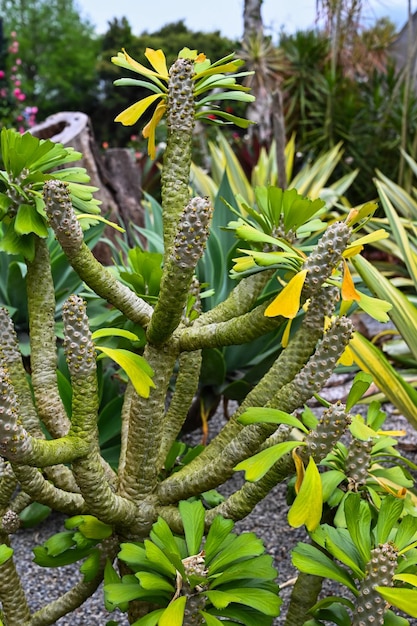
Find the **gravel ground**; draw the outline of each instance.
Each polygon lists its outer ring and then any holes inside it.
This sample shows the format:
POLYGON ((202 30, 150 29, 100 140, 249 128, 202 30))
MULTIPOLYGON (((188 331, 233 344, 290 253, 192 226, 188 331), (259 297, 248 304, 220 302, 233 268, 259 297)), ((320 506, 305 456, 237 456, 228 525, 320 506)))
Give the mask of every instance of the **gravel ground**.
MULTIPOLYGON (((274 621, 274 626, 283 626, 293 582, 296 572, 291 563, 290 551, 297 543, 306 539, 306 534, 303 528, 294 529, 288 526, 286 519, 288 508, 286 501, 286 485, 277 485, 248 517, 237 523, 235 528, 239 532, 255 532, 264 542, 267 552, 272 555, 279 575, 277 580, 282 587, 280 594, 283 601, 281 616, 274 621)), ((54 513, 36 528, 19 530, 12 538, 17 563, 31 608, 37 610, 72 587, 80 577, 77 567, 70 566, 57 570, 42 568, 33 563, 31 548, 36 545, 40 545, 52 535, 64 529, 64 516, 54 513)), ((73 613, 60 619, 55 623, 59 626, 105 626, 107 620, 114 619, 119 622, 119 626, 128 626, 126 616, 119 613, 108 614, 103 608, 103 594, 101 586, 95 594, 73 613)), ((388 416, 384 427, 397 430, 403 429, 407 432, 406 436, 400 439, 398 450, 417 464, 417 433, 402 416, 397 415, 391 405, 387 404, 383 407, 388 416)), ((333 375, 322 394, 329 401, 342 400, 346 397, 350 384, 350 376, 333 375)), ((381 330, 381 325, 362 315, 356 322, 361 332, 371 338, 381 330)), ((220 489, 225 496, 239 488, 242 481, 242 473, 237 473, 220 489)), ((210 439, 223 427, 225 419, 222 413, 218 412, 209 423, 210 439)), ((187 442, 193 445, 201 442, 201 433, 196 431, 184 438, 187 442)), ((328 593, 337 593, 339 589, 330 581, 326 581, 324 590, 328 593)), ((410 626, 417 626, 417 619, 409 619, 410 626)))
MULTIPOLYGON (((287 505, 285 497, 286 485, 278 485, 255 509, 250 516, 235 525, 238 532, 253 531, 263 540, 267 550, 273 557, 279 573, 279 583, 284 586, 281 592, 283 600, 282 617, 275 619, 274 626, 283 626, 295 571, 290 561, 290 550, 299 541, 303 541, 306 537, 304 530, 290 528, 286 522, 287 505)), ((16 561, 25 586, 31 607, 37 609, 70 588, 79 577, 77 567, 71 566, 57 570, 41 568, 32 562, 31 546, 40 545, 48 538, 63 529, 64 516, 54 513, 34 529, 23 529, 13 536, 13 545, 16 555, 16 561)), ((70 615, 62 618, 55 623, 59 626, 105 626, 107 620, 114 619, 119 621, 120 626, 128 626, 125 615, 108 614, 103 610, 102 591, 100 587, 95 594, 77 610, 70 615)), ((417 463, 417 432, 412 429, 404 418, 394 414, 388 405, 389 428, 403 428, 409 432, 401 441, 402 452, 417 463)), ((330 401, 333 397, 342 398, 348 387, 347 379, 334 376, 325 393, 330 401)), ((223 416, 218 412, 210 422, 210 435, 214 436, 224 422, 223 416)), ((235 490, 243 478, 237 473, 223 488, 224 495, 235 490)), ((201 434, 197 431, 186 437, 191 444, 200 442, 201 434)), ((410 626, 417 626, 417 620, 410 619, 410 626)), ((327 586, 333 593, 337 591, 331 584, 327 586)))

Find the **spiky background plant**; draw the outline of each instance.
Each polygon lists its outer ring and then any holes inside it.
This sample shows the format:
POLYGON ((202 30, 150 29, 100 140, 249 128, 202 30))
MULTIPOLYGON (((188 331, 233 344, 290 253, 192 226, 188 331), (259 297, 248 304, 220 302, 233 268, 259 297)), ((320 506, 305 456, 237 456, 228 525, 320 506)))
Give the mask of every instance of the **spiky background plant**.
MULTIPOLYGON (((12 319, 5 308, 1 310, 0 363, 0 583, 1 621, 7 626, 46 626, 80 606, 106 578, 108 608, 117 603, 128 612, 130 624, 223 624, 217 615, 237 624, 270 624, 279 610, 272 570, 256 561, 253 578, 247 579, 247 559, 256 559, 264 550, 253 538, 234 539, 230 522, 245 517, 273 486, 307 465, 298 498, 318 483, 313 441, 304 456, 297 451, 300 437, 293 439, 294 413, 325 384, 350 341, 352 322, 336 309, 341 292, 345 309, 353 299, 383 317, 384 305, 359 293, 353 284, 346 260, 359 252, 364 241, 349 243, 355 223, 368 218, 369 206, 353 212, 347 220, 328 224, 317 218, 322 203, 302 198, 295 190, 287 193, 272 187, 258 193, 257 207, 248 207, 248 217, 228 225, 247 247, 232 271, 237 284, 224 301, 202 314, 194 272, 209 236, 211 208, 206 198, 190 197, 189 184, 192 130, 195 119, 207 117, 207 105, 213 106, 219 120, 247 124, 218 109, 219 100, 248 98, 247 91, 236 83, 240 63, 231 56, 214 63, 190 50, 182 51, 168 72, 162 51, 146 51, 152 70, 121 53, 114 62, 143 76, 154 93, 118 116, 123 123, 134 123, 149 106, 159 100, 145 131, 152 155, 156 123, 166 114, 168 131, 162 178, 164 244, 163 268, 158 296, 151 303, 141 297, 96 260, 84 240, 75 196, 91 199, 91 190, 66 182, 64 173, 48 175, 37 168, 53 145, 8 134, 2 148, 7 171, 1 175, 5 249, 15 241, 27 262, 26 288, 30 323, 30 378, 24 369, 12 319), (193 460, 171 474, 166 460, 184 422, 198 386, 203 349, 246 343, 281 326, 284 330, 281 353, 221 431, 193 460), (9 537, 19 525, 18 513, 33 500, 73 517, 66 523, 68 532, 53 538, 35 550, 35 561, 46 567, 81 561, 82 579, 68 592, 33 614, 17 572, 9 537), (142 330, 145 340, 140 355, 136 349, 138 336, 126 328, 100 329, 92 333, 82 297, 70 295, 63 308, 63 347, 71 380, 71 407, 63 403, 58 384, 54 288, 46 239, 48 223, 72 266, 91 291, 142 330), (121 411, 121 448, 117 471, 101 456, 97 423, 99 404, 97 360, 103 356, 113 358, 129 375, 121 411), (270 454, 263 476, 255 483, 248 480, 226 500, 208 510, 189 503, 222 484, 255 455, 270 454), (287 415, 286 423, 245 423, 244 413, 254 407, 287 415), (132 349, 115 349, 100 343, 110 333, 132 341, 132 349), (302 233, 314 231, 321 235, 317 247, 302 249, 302 233), (126 558, 131 544, 138 543, 139 562, 126 558), (263 291, 275 273, 279 279, 273 292, 263 291), (229 91, 202 95, 215 86, 229 91), (118 554, 122 583, 115 570, 118 554), (11 150, 20 140, 23 149, 11 150)), ((293 524, 319 525, 317 512, 301 521, 294 502, 293 524)), ((65 149, 57 146, 56 151, 67 159, 65 149)))

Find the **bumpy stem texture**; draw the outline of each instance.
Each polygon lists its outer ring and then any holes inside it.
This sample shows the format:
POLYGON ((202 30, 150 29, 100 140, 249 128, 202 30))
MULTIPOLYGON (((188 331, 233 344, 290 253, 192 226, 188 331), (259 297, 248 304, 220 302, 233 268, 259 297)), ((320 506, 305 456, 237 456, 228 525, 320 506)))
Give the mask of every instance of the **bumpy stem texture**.
POLYGON ((168 258, 175 235, 179 218, 189 199, 189 176, 191 161, 192 135, 194 124, 194 98, 193 91, 194 83, 192 79, 194 72, 194 63, 187 59, 177 59, 171 67, 168 85, 167 114, 167 127, 168 131, 167 146, 164 155, 164 165, 161 175, 165 257, 168 258))
MULTIPOLYGON (((15 567, 13 556, 0 565, 0 601, 5 619, 6 626, 21 626, 30 619, 30 611, 20 579, 15 567)), ((0 544, 4 543, 8 546, 8 538, 6 534, 0 531, 0 544)))
POLYGON ((39 419, 43 421, 51 435, 55 437, 62 436, 68 431, 69 423, 58 389, 57 378, 57 366, 55 324, 55 294, 51 271, 48 248, 45 240, 36 237, 35 244, 35 256, 33 261, 27 263, 28 269, 26 278, 31 351, 31 363, 32 383, 39 419))
POLYGON ((155 344, 161 344, 165 342, 178 325, 182 317, 189 293, 190 287, 196 266, 204 251, 207 239, 212 210, 210 202, 206 199, 196 197, 189 201, 182 213, 178 226, 177 231, 170 254, 166 256, 158 301, 148 329, 147 336, 149 342, 155 344))
POLYGON ((132 291, 116 279, 114 275, 99 263, 83 240, 82 231, 73 209, 69 190, 65 182, 52 180, 46 182, 44 186, 45 209, 55 234, 71 265, 83 281, 96 293, 118 309, 128 318, 141 326, 146 327, 152 314, 152 307, 140 298, 132 291))
POLYGON ((391 586, 397 563, 398 552, 393 545, 386 543, 378 546, 371 551, 371 559, 367 565, 366 572, 366 576, 362 582, 360 587, 359 594, 356 600, 354 613, 352 621, 352 626, 383 626, 384 622, 384 616, 386 609, 386 601, 376 592, 375 587, 380 586, 391 586))

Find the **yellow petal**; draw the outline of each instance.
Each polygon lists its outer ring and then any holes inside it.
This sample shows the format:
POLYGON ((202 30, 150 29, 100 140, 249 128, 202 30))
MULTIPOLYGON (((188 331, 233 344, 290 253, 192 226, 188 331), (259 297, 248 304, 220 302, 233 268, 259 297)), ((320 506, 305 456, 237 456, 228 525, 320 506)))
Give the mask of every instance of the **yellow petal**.
POLYGON ((161 49, 157 50, 154 50, 150 48, 146 48, 145 55, 153 67, 161 78, 168 80, 169 76, 167 67, 166 62, 166 58, 164 53, 161 49))
POLYGON ((359 245, 363 246, 372 243, 385 239, 389 237, 389 232, 384 229, 379 229, 362 237, 358 239, 351 243, 348 249, 351 247, 355 247, 359 245))
POLYGON ((116 117, 114 121, 119 122, 126 126, 129 126, 135 124, 152 103, 161 98, 161 94, 154 94, 149 96, 148 96, 132 105, 123 111, 116 117))
POLYGON ((349 301, 355 300, 360 302, 361 296, 356 290, 354 284, 347 262, 343 260, 344 269, 343 270, 343 278, 341 291, 342 299, 349 301))
POLYGON ((157 106, 151 119, 145 126, 142 131, 143 138, 148 138, 148 153, 151 159, 154 159, 156 155, 155 138, 156 128, 159 122, 162 118, 166 110, 166 105, 161 101, 157 106))
POLYGON ((290 333, 292 324, 292 319, 289 319, 288 323, 286 324, 281 341, 282 348, 286 348, 289 342, 290 333))
POLYGON ((166 75, 161 75, 160 73, 153 71, 136 61, 124 50, 123 51, 124 55, 127 62, 132 70, 142 75, 149 76, 155 76, 161 78, 168 79, 168 74, 166 71, 166 75))
POLYGON ((346 248, 342 255, 345 258, 351 258, 361 253, 364 247, 365 246, 359 245, 353 245, 347 248, 346 248))
POLYGON ((304 478, 305 472, 305 468, 302 460, 299 456, 295 448, 292 452, 292 456, 294 463, 296 471, 296 475, 297 477, 296 482, 294 486, 296 494, 298 494, 304 478))
POLYGON ((346 366, 350 366, 353 365, 354 361, 353 353, 348 344, 340 357, 337 363, 338 364, 346 366))
POLYGON ((300 299, 305 280, 307 274, 307 270, 302 270, 295 275, 287 284, 265 311, 265 316, 272 317, 280 315, 292 319, 297 315, 300 307, 300 299))

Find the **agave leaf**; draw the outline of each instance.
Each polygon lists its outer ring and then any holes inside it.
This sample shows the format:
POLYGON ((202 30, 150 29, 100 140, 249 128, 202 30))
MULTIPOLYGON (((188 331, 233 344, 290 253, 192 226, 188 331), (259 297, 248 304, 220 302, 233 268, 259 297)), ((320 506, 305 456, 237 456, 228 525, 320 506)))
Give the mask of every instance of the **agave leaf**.
POLYGON ((355 332, 349 344, 349 347, 353 354, 355 361, 362 370, 371 374, 375 383, 384 394, 400 411, 408 420, 413 427, 417 429, 417 393, 415 389, 400 376, 390 364, 380 350, 359 333, 355 332))
MULTIPOLYGON (((375 182, 381 201, 383 207, 388 218, 391 228, 393 236, 402 253, 403 259, 407 267, 410 276, 413 280, 415 288, 417 290, 417 253, 411 248, 408 234, 404 226, 388 196, 391 189, 391 196, 398 202, 398 195, 395 194, 395 189, 394 184, 390 181, 383 182, 377 181, 375 182), (389 183, 392 183, 390 188, 389 183)), ((417 211, 417 206, 414 200, 408 195, 410 205, 416 205, 416 213, 417 211)), ((407 216, 409 220, 410 209, 407 216)))

